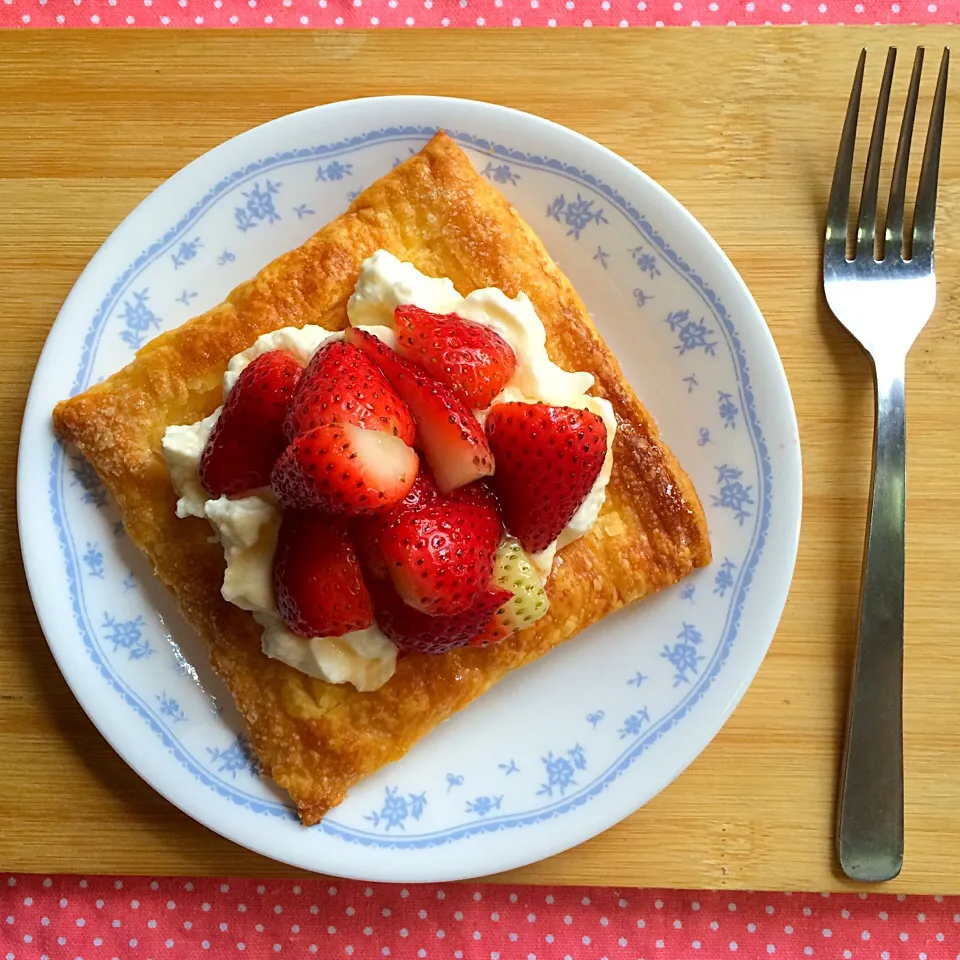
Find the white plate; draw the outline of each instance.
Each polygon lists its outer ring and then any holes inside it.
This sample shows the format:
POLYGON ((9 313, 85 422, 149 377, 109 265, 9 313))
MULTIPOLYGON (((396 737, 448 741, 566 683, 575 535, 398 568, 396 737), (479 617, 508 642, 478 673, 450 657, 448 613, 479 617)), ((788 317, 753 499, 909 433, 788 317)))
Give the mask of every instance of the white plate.
POLYGON ((788 385, 764 320, 734 268, 690 214, 656 184, 604 147, 547 121, 497 106, 442 98, 398 97, 335 104, 284 117, 243 134, 196 160, 151 194, 115 231, 82 274, 50 333, 30 392, 21 439, 17 497, 22 549, 34 602, 59 667, 92 721, 134 770, 182 810, 227 837, 280 861, 341 876, 411 882, 476 876, 532 862, 578 844, 633 812, 677 776, 715 735, 753 678, 777 627, 793 570, 800 520, 801 476, 797 427, 788 385), (342 211, 354 194, 420 148, 442 125, 532 225, 578 289, 631 383, 649 407, 704 500, 715 554, 714 565, 648 602, 634 605, 509 678, 417 746, 407 757, 363 783, 315 829, 300 827, 282 791, 257 777, 231 698, 210 669, 202 646, 117 523, 117 514, 89 465, 56 443, 49 425, 52 406, 124 366, 143 342, 218 303, 232 288, 342 211))

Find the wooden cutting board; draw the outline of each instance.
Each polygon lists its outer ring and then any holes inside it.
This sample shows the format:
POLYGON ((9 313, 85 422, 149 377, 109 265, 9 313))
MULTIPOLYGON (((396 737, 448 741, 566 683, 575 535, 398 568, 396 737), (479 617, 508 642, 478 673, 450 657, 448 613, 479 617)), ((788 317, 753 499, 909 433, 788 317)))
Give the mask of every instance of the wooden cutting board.
MULTIPOLYGON (((16 528, 14 468, 23 403, 43 340, 73 282, 107 235, 145 195, 189 160, 248 127, 310 105, 359 96, 413 92, 482 98, 544 115, 605 144, 658 180, 707 227, 741 272, 767 318, 791 383, 800 424, 805 486, 803 534, 791 598, 768 657, 741 705, 713 743, 680 779, 628 820, 575 850, 510 874, 512 882, 831 890, 846 887, 834 864, 832 840, 838 765, 853 647, 873 418, 869 364, 825 308, 818 280, 822 222, 847 94, 859 48, 869 46, 868 82, 875 91, 885 46, 898 43, 908 64, 918 42, 937 49, 960 35, 947 29, 736 29, 727 30, 297 33, 48 32, 0 34, 0 312, 4 331, 0 371, 0 757, 0 871, 290 875, 292 870, 243 850, 191 821, 142 782, 101 738, 68 691, 39 630, 22 573, 16 528)), ((957 698, 960 687, 960 522, 960 340, 955 314, 960 298, 960 78, 955 78, 947 112, 937 236, 938 310, 911 354, 908 366, 909 445, 905 723, 907 852, 903 875, 887 889, 960 894, 960 739, 957 698)), ((902 64, 891 115, 898 117, 908 69, 902 64)))

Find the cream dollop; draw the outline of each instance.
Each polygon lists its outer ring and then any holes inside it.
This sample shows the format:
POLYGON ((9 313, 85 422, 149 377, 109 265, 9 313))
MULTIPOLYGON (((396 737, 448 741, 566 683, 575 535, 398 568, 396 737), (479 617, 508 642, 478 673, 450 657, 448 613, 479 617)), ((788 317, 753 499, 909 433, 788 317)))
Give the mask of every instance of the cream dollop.
POLYGON ((233 499, 224 496, 208 500, 204 506, 204 514, 214 528, 224 549, 226 568, 221 592, 224 599, 246 610, 257 612, 275 611, 272 566, 282 512, 267 490, 262 494, 233 499))
POLYGON ((263 626, 262 649, 267 656, 278 660, 305 674, 336 684, 351 683, 360 692, 376 690, 390 679, 396 668, 397 647, 374 625, 364 630, 352 632, 343 636, 305 639, 290 632, 280 619, 257 613, 254 618, 263 626))
POLYGON ((161 449, 175 489, 179 497, 175 512, 180 519, 191 516, 203 518, 205 504, 210 497, 199 480, 199 462, 210 434, 221 412, 222 407, 204 419, 189 425, 175 425, 168 427, 162 439, 161 449))
POLYGON ((450 279, 428 277, 410 263, 402 262, 386 250, 379 250, 363 262, 354 293, 348 300, 347 313, 352 326, 378 325, 393 328, 395 307, 402 305, 414 305, 431 312, 442 313, 452 312, 462 300, 450 279))

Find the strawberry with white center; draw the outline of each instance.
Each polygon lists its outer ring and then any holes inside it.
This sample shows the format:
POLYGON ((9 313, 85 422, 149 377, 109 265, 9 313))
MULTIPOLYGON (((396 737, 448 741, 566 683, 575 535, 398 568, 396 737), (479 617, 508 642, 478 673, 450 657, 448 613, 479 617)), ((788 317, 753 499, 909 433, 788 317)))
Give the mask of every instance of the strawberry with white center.
POLYGON ((417 423, 417 443, 423 451, 435 477, 438 488, 444 493, 493 473, 494 461, 482 429, 474 416, 448 386, 427 375, 418 367, 405 360, 376 337, 356 328, 349 328, 345 334, 347 341, 368 353, 381 369, 407 406, 417 423))
POLYGON ((457 614, 469 608, 489 584, 495 555, 501 532, 500 516, 491 506, 439 498, 431 503, 403 512, 384 526, 380 533, 379 544, 393 583, 399 595, 410 606, 432 616, 457 614))
POLYGON ((273 565, 274 585, 277 607, 284 622, 291 631, 304 638, 338 636, 368 627, 373 621, 371 602, 345 522, 315 512, 286 510, 281 523, 273 565))
POLYGON ((485 426, 490 448, 496 459, 497 469, 491 481, 499 499, 505 525, 528 553, 538 553, 546 548, 559 536, 590 492, 602 468, 606 455, 607 430, 602 419, 590 411, 566 407, 511 402, 495 405, 489 412, 485 426))
POLYGON ((417 364, 433 377, 447 385, 473 410, 486 409, 513 376, 517 363, 513 349, 500 335, 486 326, 453 314, 440 315, 409 305, 396 307, 394 315, 398 352, 407 359, 417 364))
POLYGON ((387 432, 363 429, 353 423, 316 427, 297 437, 287 448, 274 467, 270 480, 274 494, 283 506, 302 509, 314 508, 348 516, 372 513, 399 502, 405 497, 416 479, 418 468, 417 453, 399 438, 387 432))
POLYGON ((286 445, 283 424, 302 373, 302 368, 294 357, 281 349, 262 354, 244 369, 226 400, 203 451, 199 466, 200 481, 207 492, 216 497, 223 495, 234 496, 269 484, 271 470, 286 445))
POLYGON ((301 378, 286 418, 285 426, 287 437, 291 440, 314 427, 336 423, 351 423, 373 430, 385 431, 412 445, 415 434, 414 422, 404 403, 371 358, 360 349, 341 340, 331 340, 321 346, 312 357, 301 378))

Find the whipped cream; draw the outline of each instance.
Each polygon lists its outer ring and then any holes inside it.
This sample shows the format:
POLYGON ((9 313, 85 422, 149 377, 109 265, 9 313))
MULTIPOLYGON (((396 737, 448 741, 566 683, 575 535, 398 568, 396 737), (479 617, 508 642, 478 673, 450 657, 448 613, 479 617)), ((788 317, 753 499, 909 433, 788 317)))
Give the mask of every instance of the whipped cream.
POLYGON ((221 412, 222 406, 209 416, 193 424, 180 426, 176 425, 167 428, 162 441, 162 451, 175 489, 179 497, 176 508, 176 515, 180 518, 191 516, 205 518, 204 508, 209 496, 199 479, 199 462, 210 434, 221 412))
POLYGON ((351 683, 360 692, 376 690, 393 676, 396 666, 397 648, 379 629, 375 623, 365 630, 355 631, 344 636, 305 639, 290 632, 281 620, 261 614, 255 614, 255 619, 264 627, 262 647, 267 655, 282 662, 307 675, 335 684, 351 683))
POLYGON ((421 273, 413 264, 401 261, 385 250, 378 250, 363 263, 354 293, 349 299, 347 309, 351 326, 379 325, 393 329, 395 307, 403 305, 412 305, 437 313, 453 312, 462 299, 449 278, 433 278, 421 273))
MULTIPOLYGON (((211 523, 224 549, 226 565, 222 594, 229 601, 251 612, 263 629, 263 652, 306 674, 331 683, 351 683, 360 691, 377 689, 394 674, 397 649, 376 625, 341 636, 305 639, 290 632, 278 614, 273 593, 273 558, 282 512, 269 490, 257 491, 241 498, 209 498, 198 477, 200 458, 220 411, 192 425, 168 427, 161 446, 178 496, 177 515, 202 517, 211 523)), ((397 305, 412 304, 435 313, 454 313, 492 328, 512 346, 517 358, 516 372, 492 404, 516 401, 537 402, 590 410, 602 418, 607 430, 607 453, 601 472, 586 499, 554 544, 531 558, 544 579, 549 575, 557 550, 590 531, 604 502, 612 467, 612 449, 617 423, 609 401, 586 394, 595 381, 590 373, 565 371, 548 359, 545 330, 530 299, 523 293, 512 299, 496 288, 482 289, 461 298, 448 278, 431 278, 382 249, 366 260, 347 308, 350 325, 360 327, 394 348, 397 341, 392 318, 397 305)), ((224 375, 224 397, 228 395, 243 369, 258 356, 275 349, 285 349, 305 365, 323 344, 344 335, 313 324, 298 328, 284 328, 260 336, 253 345, 232 358, 224 375)), ((474 412, 482 423, 488 411, 474 412)))
POLYGON ((257 613, 276 612, 272 572, 273 560, 282 513, 269 491, 260 494, 234 499, 225 496, 207 500, 204 506, 204 514, 215 530, 224 549, 226 568, 221 592, 224 599, 244 609, 257 613))

